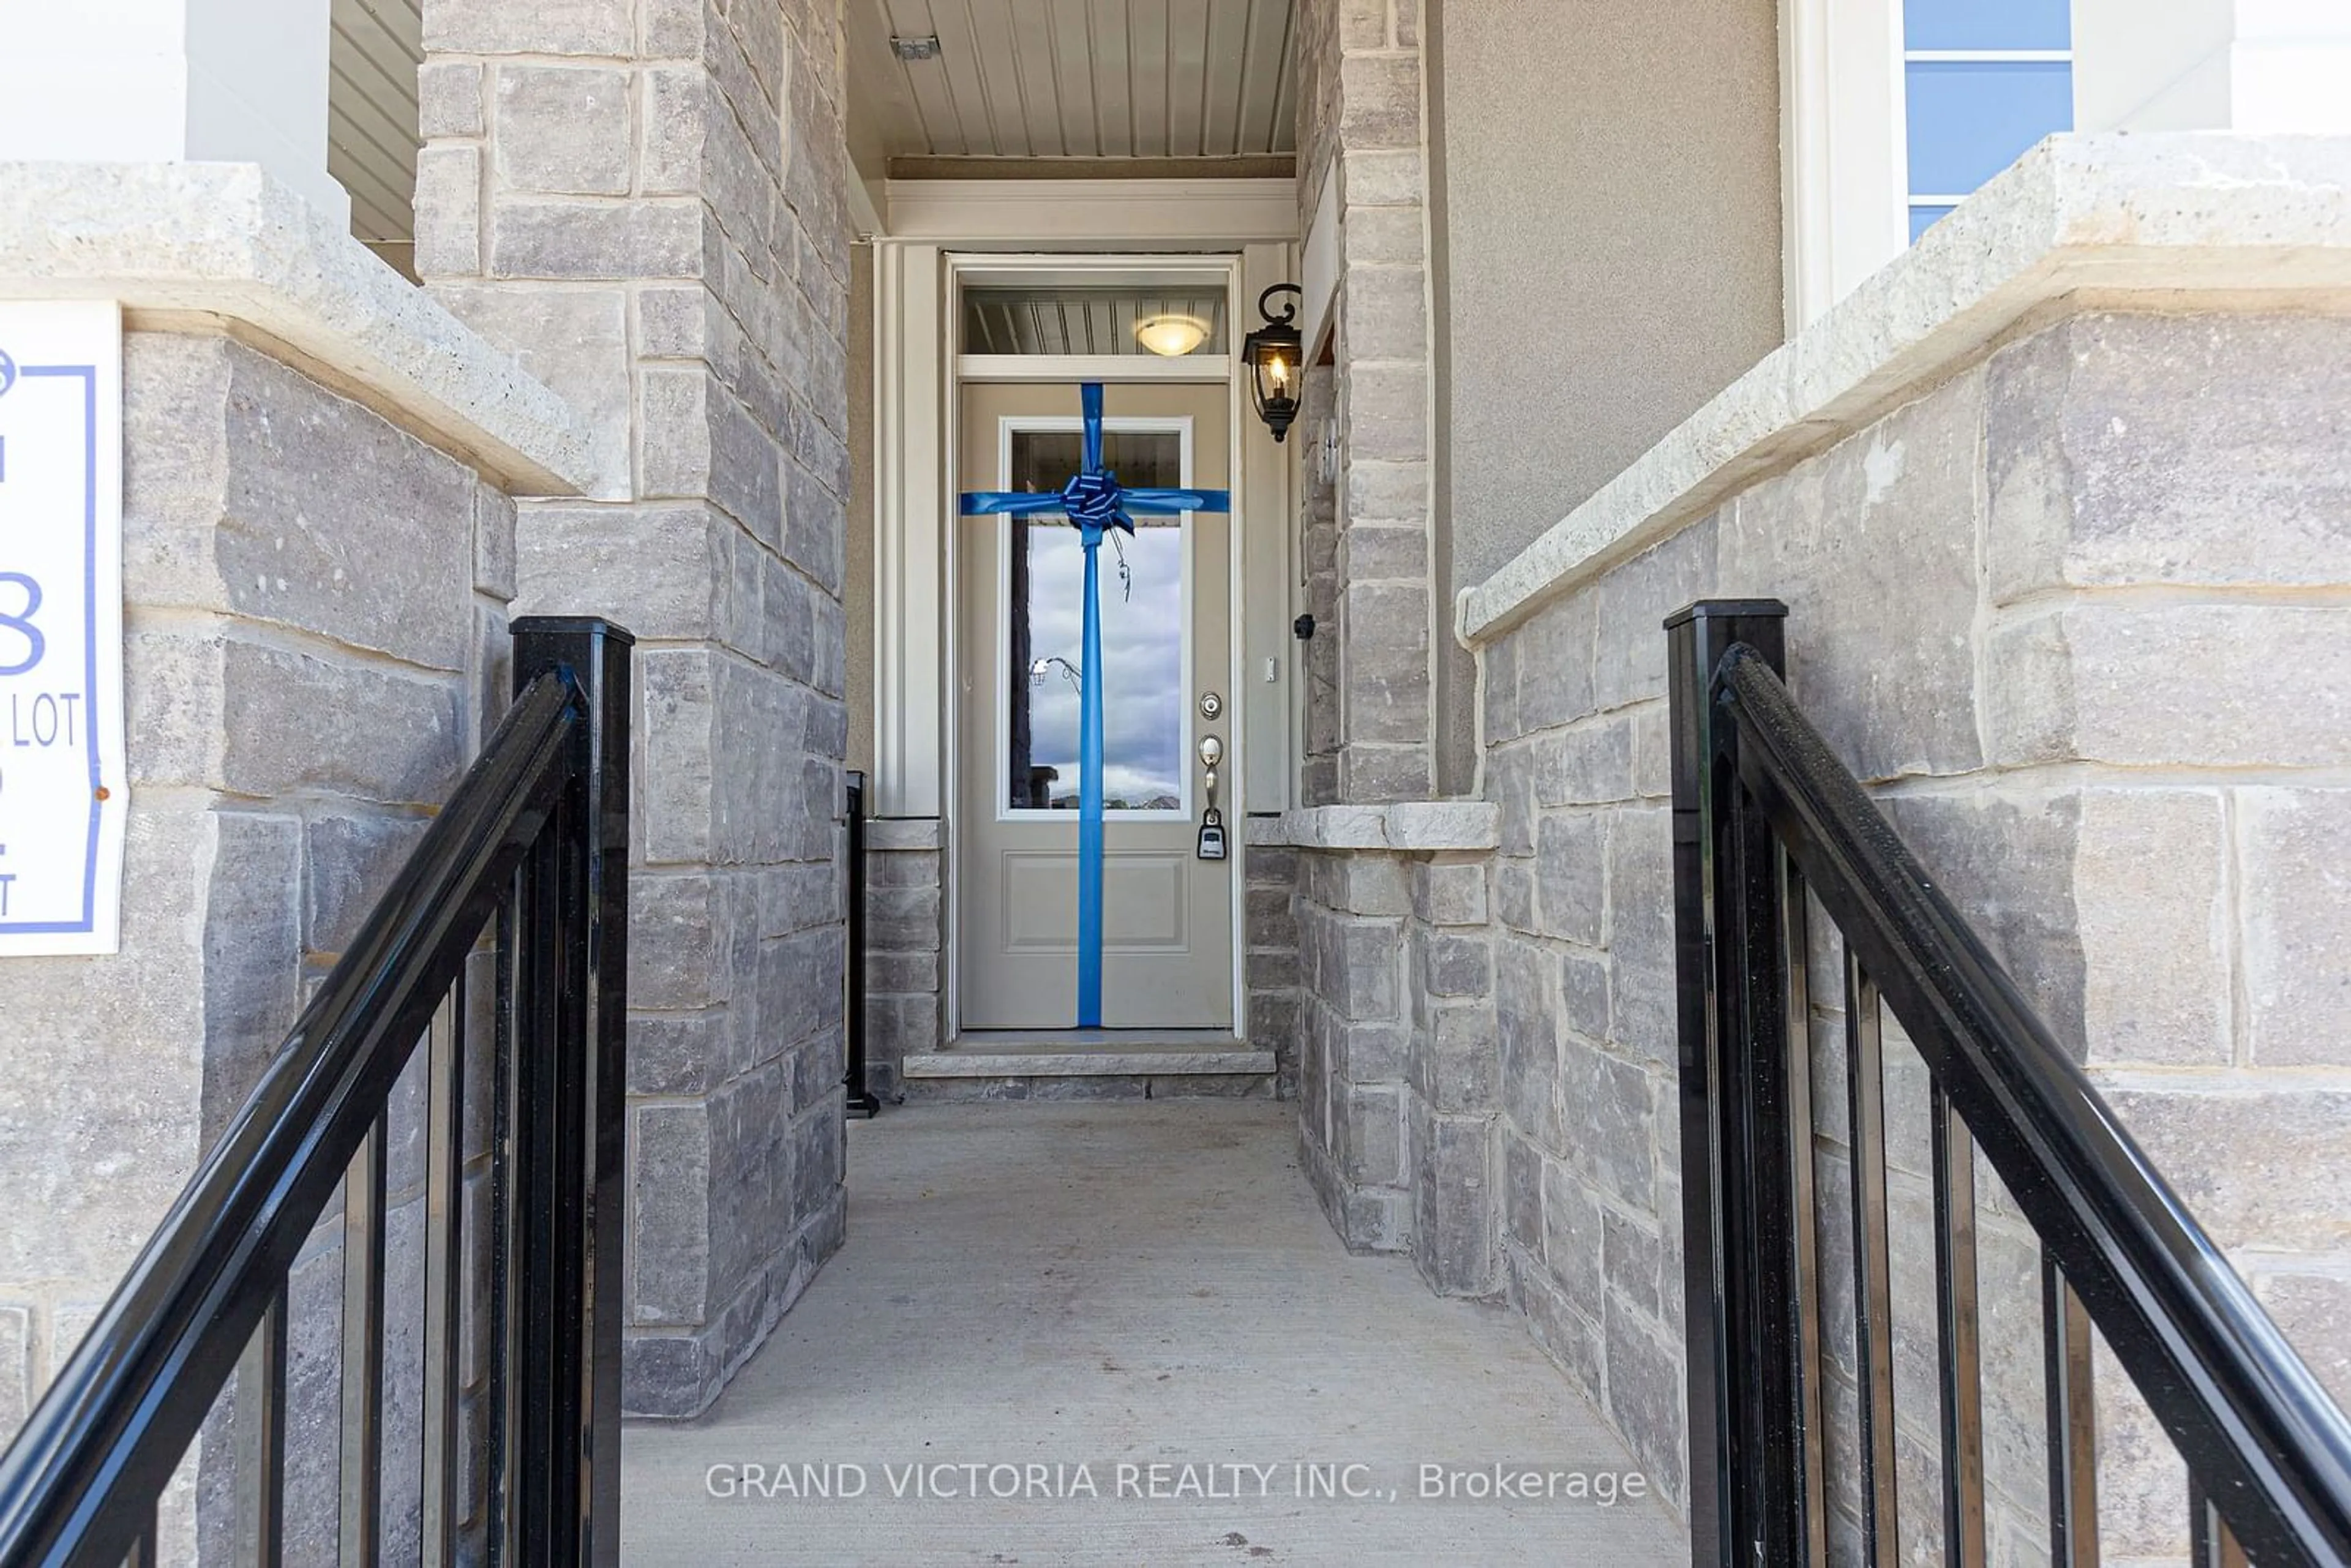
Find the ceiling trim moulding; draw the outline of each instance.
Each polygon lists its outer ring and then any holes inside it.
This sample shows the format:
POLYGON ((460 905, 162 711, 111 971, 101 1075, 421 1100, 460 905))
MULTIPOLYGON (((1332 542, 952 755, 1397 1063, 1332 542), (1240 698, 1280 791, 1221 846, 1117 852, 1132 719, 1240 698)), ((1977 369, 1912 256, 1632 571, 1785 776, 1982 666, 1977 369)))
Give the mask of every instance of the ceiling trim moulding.
POLYGON ((1151 245, 1196 249, 1260 241, 1290 241, 1297 238, 1300 216, 1296 185, 1290 179, 892 180, 887 183, 887 234, 894 239, 985 245, 1013 244, 1038 250, 1105 245, 1151 245))
POLYGON ((1295 179, 1296 159, 1290 153, 1171 158, 1007 157, 898 155, 888 160, 889 177, 901 180, 1238 179, 1295 179))

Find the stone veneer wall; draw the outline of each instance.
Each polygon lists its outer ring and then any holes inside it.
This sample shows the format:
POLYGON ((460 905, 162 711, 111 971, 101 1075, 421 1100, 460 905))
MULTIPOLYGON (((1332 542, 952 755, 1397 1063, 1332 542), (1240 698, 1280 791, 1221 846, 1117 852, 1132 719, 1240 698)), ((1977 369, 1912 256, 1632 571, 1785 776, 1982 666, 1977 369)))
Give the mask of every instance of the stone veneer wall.
POLYGON ((1300 962, 1298 1008, 1302 1166, 1331 1221, 1351 1249, 1408 1252, 1428 1284, 1442 1294, 1480 1297, 1499 1293, 1496 1206, 1499 1156, 1492 1044, 1495 1024, 1486 854, 1465 844, 1491 843, 1492 810, 1482 803, 1436 803, 1299 811, 1285 821, 1301 837, 1294 909, 1300 962))
MULTIPOLYGON (((1296 853, 1283 844, 1246 841, 1239 851, 1241 874, 1245 877, 1244 977, 1247 1017, 1242 1034, 1253 1048, 1275 1053, 1275 1094, 1285 1101, 1299 1098, 1301 1066, 1299 1039, 1301 960, 1298 929, 1293 904, 1298 873, 1296 853)), ((1245 838, 1268 831, 1260 824, 1278 824, 1279 818, 1252 818, 1245 838)))
POLYGON ((1294 437, 1301 443, 1300 543, 1303 609, 1314 622, 1315 633, 1299 645, 1295 663, 1304 683, 1298 800, 1309 808, 1336 803, 1343 737, 1339 695, 1341 639, 1338 608, 1339 523, 1337 477, 1323 463, 1336 407, 1336 379, 1332 368, 1317 365, 1305 371, 1301 391, 1301 406, 1294 437))
POLYGON ((519 526, 519 603, 534 611, 604 612, 635 630, 643 700, 637 763, 631 1028, 632 1200, 627 1405, 635 1413, 684 1416, 705 1409, 842 1239, 841 761, 845 747, 844 501, 850 488, 845 352, 849 260, 838 3, 827 0, 427 0, 415 264, 436 297, 593 419, 602 444, 596 500, 527 507, 519 526))
MULTIPOLYGON (((1301 540, 1306 605, 1318 625, 1302 655, 1306 689, 1301 800, 1311 808, 1426 801, 1437 785, 1433 617, 1438 599, 1431 528, 1434 382, 1430 339, 1426 90, 1421 0, 1305 0, 1298 19, 1301 207, 1306 232, 1336 228, 1338 255, 1328 361, 1307 373, 1300 425, 1305 455, 1301 540)), ((1295 904, 1301 963, 1298 1004, 1302 1160, 1334 1224, 1352 1248, 1410 1251, 1431 1283, 1450 1293, 1481 1294, 1493 1289, 1491 1109, 1483 1088, 1458 1071, 1471 1013, 1444 990, 1470 938, 1449 930, 1458 875, 1435 874, 1401 852, 1329 846, 1301 850, 1295 904), (1433 916, 1415 914, 1416 884, 1438 893, 1433 916)))
POLYGON ((1429 533, 1432 372, 1429 351, 1420 0, 1304 0, 1297 25, 1300 80, 1299 172, 1302 228, 1336 223, 1342 259, 1332 306, 1334 373, 1309 377, 1301 429, 1308 445, 1307 600, 1321 627, 1308 653, 1309 729, 1303 797, 1308 804, 1425 800, 1435 784, 1432 629, 1436 601, 1429 533), (1335 163, 1337 212, 1320 212, 1323 178, 1335 163), (1336 455, 1332 473, 1320 474, 1316 457, 1327 439, 1336 455))
MULTIPOLYGON (((945 1040, 943 826, 937 819, 876 819, 868 823, 866 993, 869 1089, 886 1101, 903 1100, 907 1092, 900 1065, 908 1054, 936 1051, 945 1040)), ((1294 852, 1276 842, 1241 845, 1237 854, 1246 883, 1245 957, 1247 1022, 1240 1031, 1252 1046, 1275 1054, 1274 1092, 1285 1100, 1298 1096, 1299 949, 1291 904, 1297 871, 1294 852)), ((1218 1086, 1202 1082, 1192 1086, 1204 1092, 1218 1086)))
POLYGON ((881 819, 868 822, 866 862, 866 1006, 868 1089, 888 1102, 904 1097, 901 1063, 907 1055, 937 1051, 944 1036, 944 860, 942 824, 937 819, 881 819))
POLYGON ((1499 1155, 1494 1040, 1497 1027, 1486 855, 1456 852, 1413 857, 1407 865, 1412 918, 1406 927, 1405 971, 1411 1030, 1406 1076, 1406 1120, 1413 1166, 1412 1253, 1420 1274, 1441 1294, 1482 1297, 1499 1291, 1500 1260, 1496 1214, 1499 1155))
MULTIPOLYGON (((2341 412, 2351 400, 2351 321, 2328 316, 2083 314, 2028 336, 1538 612, 1481 649, 1489 794, 1503 813, 1493 877, 1508 1288, 1540 1343, 1601 1406, 1673 1497, 1687 1499, 1663 616, 1700 596, 1776 596, 1788 601, 1791 682, 1801 701, 2064 1040, 2085 1041, 2093 1076, 2338 1398, 2351 1398, 2351 1215, 2340 1177, 2351 1160, 2351 1061, 2336 1005, 2351 977, 2351 913, 2334 851, 2351 826, 2350 482, 2341 412)), ((2038 1311, 2028 1238, 1987 1172, 1983 1263, 1995 1554, 2032 1539, 2040 1511, 2038 1311)), ((1919 1072, 1906 1045, 1888 1043, 1905 1512, 1930 1517, 1933 1394, 1930 1306, 1919 1072)), ((2183 1552, 2182 1480, 2167 1446, 2110 1361, 2099 1368, 2105 1552, 2157 1559, 2183 1552)), ((1816 914, 1814 1007, 1822 1233, 1834 1245, 1846 1229, 1838 963, 1816 914)), ((1848 1294, 1827 1291, 1832 1427, 1850 1421, 1853 1343, 1848 1294)), ((1858 1526, 1844 1505, 1831 1517, 1841 1553, 1858 1526)))
MULTIPOLYGON (((0 1446, 10 1440, 218 1134, 509 700, 507 607, 514 587, 514 505, 468 466, 266 354, 226 337, 132 330, 124 344, 125 692, 131 791, 119 955, 7 960, 10 1004, 0 1037, 0 1185, 17 1198, 0 1223, 0 1446)), ((332 1538, 336 1406, 340 1275, 339 1207, 329 1212, 293 1273, 289 1363, 288 1518, 295 1543, 332 1538)), ((390 1147, 388 1445, 417 1439, 422 1325, 397 1304, 422 1301, 421 1070, 408 1075, 390 1147)), ((393 1475, 383 1503, 390 1547, 415 1540, 415 1477, 393 1475)), ((166 1537, 184 1546, 195 1531, 192 1463, 165 1509, 166 1537)), ((469 1148, 468 1212, 486 1217, 486 1150, 469 1148)), ((218 1423, 201 1444, 204 1468, 231 1462, 218 1423)), ((207 1557, 229 1558, 216 1519, 206 1519, 207 1557)), ((467 1468, 468 1517, 480 1519, 480 1469, 467 1468)), ((475 1354, 466 1375, 477 1396, 485 1363, 475 1354)))
POLYGON ((1352 1250, 1398 1251, 1409 1247, 1411 1236, 1405 1080, 1410 1050, 1405 967, 1405 927, 1410 915, 1410 883, 1404 862, 1395 856, 1312 851, 1300 852, 1294 908, 1300 956, 1301 1123, 1303 1168, 1334 1228, 1352 1250))

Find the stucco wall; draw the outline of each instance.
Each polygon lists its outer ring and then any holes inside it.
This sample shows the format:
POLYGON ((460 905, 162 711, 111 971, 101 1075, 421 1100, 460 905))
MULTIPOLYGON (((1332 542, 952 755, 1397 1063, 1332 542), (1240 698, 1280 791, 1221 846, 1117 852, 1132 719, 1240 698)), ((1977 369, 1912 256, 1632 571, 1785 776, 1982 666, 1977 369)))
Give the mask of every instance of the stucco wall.
MULTIPOLYGON (((1634 6, 1593 0, 1459 0, 1430 7, 1431 211, 1439 444, 1435 537, 1441 599, 1484 579, 1779 343, 1782 331, 1779 64, 1774 0, 1662 0, 1634 6)), ((1475 738, 1469 658, 1445 638, 1439 643, 1439 792, 1470 788, 1475 738)))

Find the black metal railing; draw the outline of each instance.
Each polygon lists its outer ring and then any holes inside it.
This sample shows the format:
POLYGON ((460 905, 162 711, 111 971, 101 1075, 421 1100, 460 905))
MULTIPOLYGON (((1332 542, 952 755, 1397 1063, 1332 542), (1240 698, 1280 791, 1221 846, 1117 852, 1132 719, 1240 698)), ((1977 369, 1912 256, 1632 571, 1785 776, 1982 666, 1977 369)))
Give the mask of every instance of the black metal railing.
POLYGON ((2038 1427, 2049 1559, 2068 1568, 2098 1561, 2095 1415, 2089 1399, 2093 1323, 2187 1464, 2189 1536, 2198 1566, 2351 1563, 2351 1427, 2087 1078, 1800 711, 1782 683, 1784 608, 1772 601, 1701 602, 1669 620, 1693 1563, 1781 1565, 1827 1562, 1832 1484, 1851 1487, 1843 1521, 1857 1524, 1861 1562, 1929 1561, 1978 1568, 1987 1561, 1986 1354, 2039 1364, 2037 1423, 2003 1409, 2008 1435, 2038 1427), (1904 1364, 1934 1366, 1936 1419, 1912 1425, 1909 1465, 1933 1475, 1937 1517, 1898 1519, 1896 1318, 1887 1176, 1889 1062, 1896 1038, 1924 1064, 1924 1151, 1899 1155, 1929 1167, 1934 1312, 1904 1364), (2041 1343, 1986 1343, 1976 1249, 2014 1215, 2039 1259, 1997 1279, 2038 1298, 2041 1343), (1850 1431, 1830 1437, 1823 1297, 1834 1291, 1851 1319, 1850 1431), (1808 997, 1817 955, 1806 928, 1808 897, 1825 910, 1842 940, 1841 998, 1808 997), (1844 1146, 1825 1157, 1813 1120, 1815 1072, 1828 1082, 1843 1055, 1844 1146), (1823 1201, 1823 1173, 1850 1182, 1850 1204, 1823 1201), (1826 1263, 1850 1245, 1849 1274, 1826 1263))
POLYGON ((596 619, 536 618, 514 623, 517 699, 0 1462, 0 1563, 10 1568, 103 1568, 155 1562, 158 1504, 200 1429, 225 1418, 235 1435, 234 1561, 378 1561, 388 1464, 419 1466, 422 1562, 438 1566, 466 1557, 503 1563, 617 1563, 630 685, 628 633, 596 619), (287 1526, 288 1272, 342 1184, 339 1482, 335 1519, 287 1526), (385 1455, 387 1149, 396 1125, 394 1087, 424 1051, 422 1417, 416 1451, 385 1455), (460 1333, 468 1294, 484 1327, 479 1505, 460 1495, 465 1432, 460 1333), (486 1124, 487 1236, 469 1235, 462 1186, 470 1125, 486 1124), (487 1039, 469 1024, 468 969, 490 975, 487 1039))
POLYGON ((867 1038, 866 800, 867 775, 862 770, 847 770, 845 788, 846 967, 844 1007, 844 1074, 845 1113, 849 1117, 871 1119, 878 1114, 880 1102, 868 1086, 867 1038))

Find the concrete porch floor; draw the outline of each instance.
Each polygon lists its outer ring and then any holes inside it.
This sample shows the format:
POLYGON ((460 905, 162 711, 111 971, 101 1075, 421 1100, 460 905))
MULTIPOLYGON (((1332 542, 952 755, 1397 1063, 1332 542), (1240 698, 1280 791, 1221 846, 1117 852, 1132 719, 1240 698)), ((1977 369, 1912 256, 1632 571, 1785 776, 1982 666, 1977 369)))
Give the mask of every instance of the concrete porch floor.
POLYGON ((1349 1257, 1320 1214, 1296 1163, 1294 1105, 1163 1100, 1123 1104, 954 1104, 896 1110, 850 1132, 850 1239, 710 1415, 692 1426, 632 1425, 624 1439, 624 1560, 632 1565, 819 1564, 1605 1564, 1607 1568, 1676 1568, 1688 1560, 1676 1521, 1653 1497, 1601 1506, 1565 1478, 1637 1475, 1633 1458, 1504 1311, 1434 1298, 1403 1259, 1349 1257), (864 1467, 862 1499, 710 1495, 711 1467, 839 1465, 864 1467), (893 1498, 892 1480, 909 1466, 1048 1466, 1037 1498, 893 1498), (1489 1471, 1495 1464, 1561 1473, 1552 1500, 1437 1502, 1417 1496, 1422 1463, 1489 1471), (1182 1468, 1222 1495, 1117 1496, 1121 1463, 1147 1491, 1153 1463, 1182 1468), (1319 1466, 1379 1495, 1367 1500, 1299 1496, 1297 1466, 1319 1466), (1075 1480, 1081 1463, 1100 1496, 1086 1498, 1075 1480))

